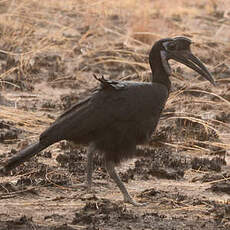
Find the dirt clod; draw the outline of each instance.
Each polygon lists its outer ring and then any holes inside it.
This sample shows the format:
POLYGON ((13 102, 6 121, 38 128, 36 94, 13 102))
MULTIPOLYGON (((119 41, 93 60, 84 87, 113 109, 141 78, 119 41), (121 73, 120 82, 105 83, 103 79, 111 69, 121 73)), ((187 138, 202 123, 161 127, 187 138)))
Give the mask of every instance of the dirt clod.
POLYGON ((102 224, 106 224, 109 229, 109 226, 114 226, 114 223, 118 228, 118 226, 122 227, 123 224, 128 225, 128 222, 136 222, 137 220, 137 216, 131 211, 126 209, 126 207, 122 205, 119 205, 110 201, 105 199, 95 201, 86 203, 86 204, 83 209, 79 210, 79 212, 75 213, 75 217, 73 220, 72 224, 87 224, 98 227, 102 224))
POLYGON ((230 194, 230 182, 228 181, 223 181, 219 182, 216 182, 214 185, 213 183, 210 189, 212 190, 210 191, 217 192, 222 192, 228 194, 230 194))
POLYGON ((14 124, 11 122, 6 122, 2 120, 0 120, 0 143, 6 142, 7 140, 7 144, 8 143, 12 142, 17 139, 19 135, 22 131, 14 127, 14 124))
POLYGON ((222 158, 218 157, 215 157, 211 159, 207 158, 200 158, 194 157, 191 163, 193 169, 205 171, 214 170, 212 171, 220 172, 221 170, 221 166, 226 165, 226 161, 222 158))

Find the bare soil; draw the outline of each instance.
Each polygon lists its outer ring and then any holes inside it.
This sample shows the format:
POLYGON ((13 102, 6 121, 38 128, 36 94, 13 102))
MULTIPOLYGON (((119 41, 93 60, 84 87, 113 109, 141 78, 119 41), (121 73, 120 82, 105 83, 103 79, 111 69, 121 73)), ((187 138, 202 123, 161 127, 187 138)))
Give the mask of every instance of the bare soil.
POLYGON ((207 66, 216 80, 217 87, 213 87, 192 71, 171 61, 173 70, 171 94, 156 132, 152 137, 149 145, 140 147, 137 158, 123 163, 117 169, 121 178, 125 183, 132 196, 139 202, 147 203, 146 206, 136 207, 123 203, 121 193, 105 171, 103 159, 95 153, 95 171, 93 177, 93 191, 88 193, 82 185, 85 181, 86 157, 86 148, 64 141, 55 144, 15 169, 11 173, 0 177, 0 230, 48 229, 57 230, 88 229, 168 229, 176 230, 189 229, 230 229, 230 169, 229 143, 230 117, 229 113, 230 101, 230 23, 229 2, 204 0, 191 2, 180 0, 173 1, 159 0, 134 1, 130 0, 116 1, 60 1, 56 0, 42 1, 19 0, 11 1, 6 0, 0 2, 0 166, 18 151, 39 138, 39 134, 49 126, 63 111, 89 94, 99 85, 93 77, 94 73, 104 75, 107 79, 123 80, 150 81, 150 69, 148 65, 148 52, 156 39, 184 35, 194 40, 193 51, 207 66))

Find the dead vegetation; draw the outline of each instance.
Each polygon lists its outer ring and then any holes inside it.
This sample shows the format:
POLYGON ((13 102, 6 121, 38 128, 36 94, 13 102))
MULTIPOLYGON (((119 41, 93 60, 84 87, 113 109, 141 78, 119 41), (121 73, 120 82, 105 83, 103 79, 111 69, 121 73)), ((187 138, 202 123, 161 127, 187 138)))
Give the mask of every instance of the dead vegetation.
POLYGON ((136 210, 119 204, 119 191, 111 192, 115 186, 110 183, 100 158, 96 156, 95 189, 95 196, 88 196, 82 188, 74 189, 72 186, 84 181, 85 159, 84 150, 65 143, 55 144, 44 153, 21 166, 12 173, 11 177, 0 177, 0 188, 1 210, 0 215, 0 229, 19 229, 56 229, 101 229, 117 229, 124 225, 128 229, 150 228, 159 229, 188 229, 192 228, 203 229, 229 229, 229 223, 229 160, 230 118, 229 114, 230 102, 229 84, 230 80, 230 29, 230 21, 229 2, 206 0, 189 2, 184 0, 169 1, 163 0, 148 0, 98 1, 74 0, 61 1, 55 0, 2 0, 0 4, 0 152, 0 159, 2 163, 18 149, 32 142, 62 111, 81 99, 97 86, 92 74, 101 74, 110 79, 149 81, 150 73, 148 62, 148 52, 156 39, 181 35, 189 37, 194 41, 193 50, 208 67, 216 79, 217 87, 212 87, 193 72, 172 62, 174 72, 172 78, 172 90, 156 134, 152 139, 150 146, 140 150, 140 156, 150 156, 124 165, 120 172, 122 179, 128 183, 133 194, 142 200, 151 203, 147 207, 136 210), (111 218, 106 214, 112 212, 111 218))

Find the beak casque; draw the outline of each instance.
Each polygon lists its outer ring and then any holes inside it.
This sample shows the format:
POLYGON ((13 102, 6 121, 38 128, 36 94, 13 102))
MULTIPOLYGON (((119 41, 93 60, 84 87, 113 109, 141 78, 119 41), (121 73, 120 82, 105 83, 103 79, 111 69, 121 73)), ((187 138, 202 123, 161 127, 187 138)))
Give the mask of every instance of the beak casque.
POLYGON ((169 59, 173 59, 183 64, 192 69, 198 73, 206 79, 212 84, 215 86, 215 82, 214 79, 203 63, 195 56, 191 53, 190 46, 192 42, 191 40, 185 37, 176 37, 172 39, 168 39, 164 42, 163 43, 163 47, 166 49, 161 51, 161 57, 163 66, 166 72, 170 75, 171 71, 168 61, 169 59), (170 49, 170 43, 174 43, 175 47, 176 48, 170 49))

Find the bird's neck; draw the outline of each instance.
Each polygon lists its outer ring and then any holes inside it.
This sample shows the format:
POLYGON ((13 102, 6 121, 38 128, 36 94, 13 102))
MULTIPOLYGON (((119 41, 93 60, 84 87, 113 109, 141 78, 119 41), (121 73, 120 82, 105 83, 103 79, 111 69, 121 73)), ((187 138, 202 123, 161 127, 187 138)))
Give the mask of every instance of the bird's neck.
POLYGON ((153 83, 157 83, 162 84, 166 86, 169 91, 171 87, 171 83, 169 78, 169 74, 166 72, 162 63, 160 54, 159 49, 157 46, 154 46, 150 52, 149 59, 150 66, 152 71, 152 81, 153 83))
POLYGON ((169 92, 171 87, 171 82, 169 78, 169 75, 162 69, 154 69, 156 70, 152 70, 152 82, 155 83, 159 83, 165 85, 167 88, 169 92))

